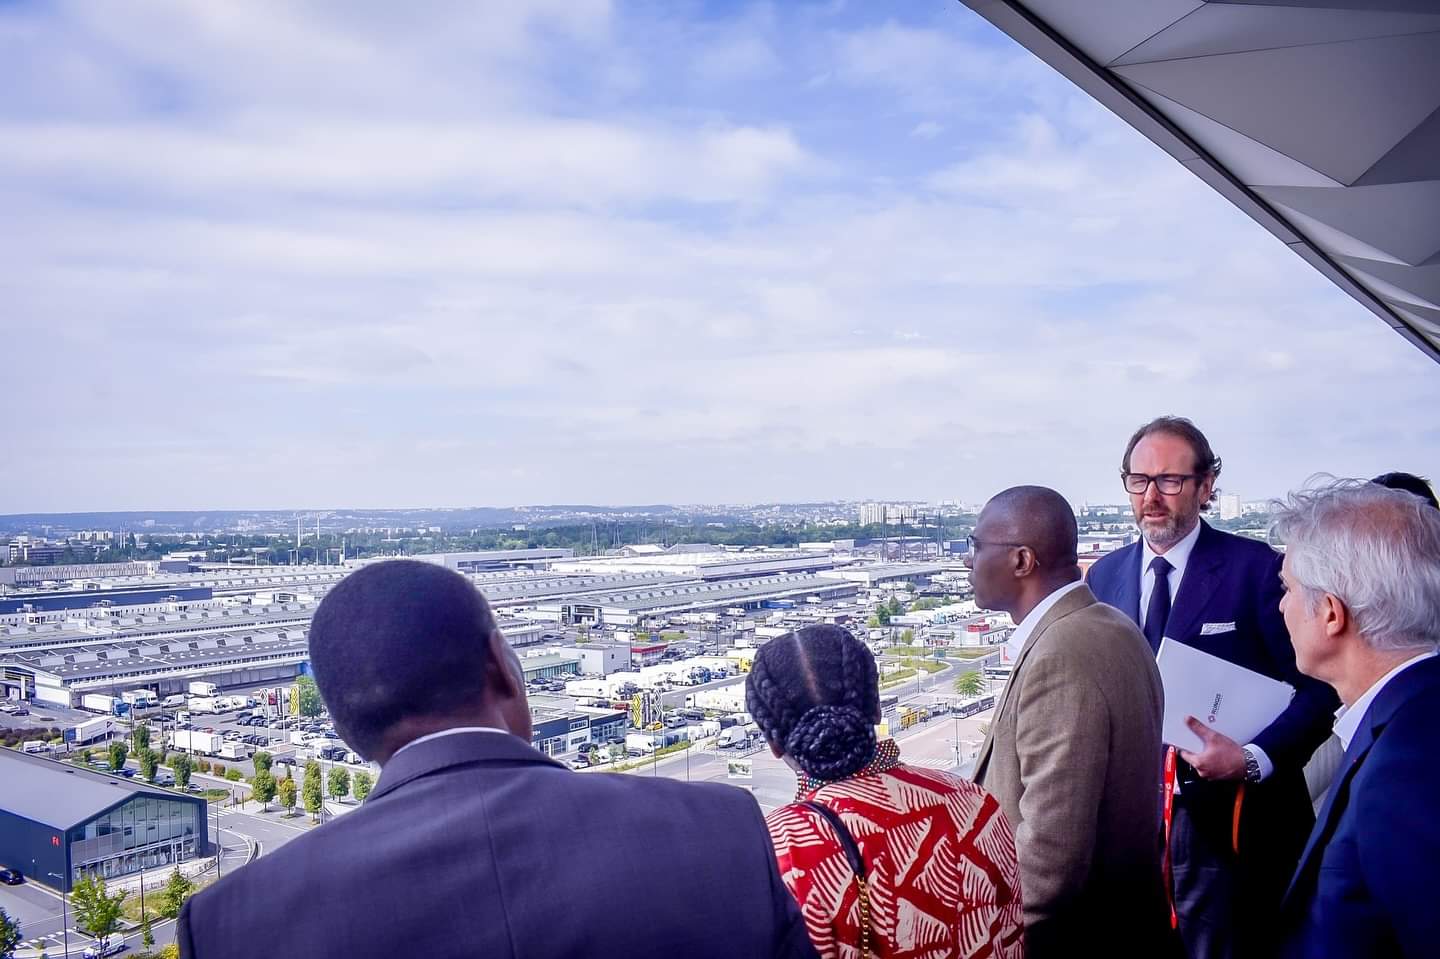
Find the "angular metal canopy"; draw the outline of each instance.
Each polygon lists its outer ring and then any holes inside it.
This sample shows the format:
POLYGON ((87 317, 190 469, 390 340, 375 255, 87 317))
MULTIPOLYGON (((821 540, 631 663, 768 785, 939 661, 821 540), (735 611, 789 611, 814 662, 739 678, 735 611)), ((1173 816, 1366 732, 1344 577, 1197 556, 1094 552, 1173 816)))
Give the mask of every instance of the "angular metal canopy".
POLYGON ((1160 146, 1433 359, 1440 361, 1440 0, 961 0, 1160 146))

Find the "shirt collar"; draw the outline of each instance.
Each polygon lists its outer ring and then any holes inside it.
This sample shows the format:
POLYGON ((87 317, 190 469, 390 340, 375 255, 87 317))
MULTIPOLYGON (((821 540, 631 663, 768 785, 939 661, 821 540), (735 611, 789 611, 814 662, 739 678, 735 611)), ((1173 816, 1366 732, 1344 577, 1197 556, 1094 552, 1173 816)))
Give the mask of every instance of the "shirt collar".
POLYGON ((1339 738, 1344 749, 1348 749, 1351 742, 1371 704, 1386 684, 1404 670, 1420 662, 1437 656, 1437 651, 1429 651, 1415 656, 1397 665, 1378 680, 1349 706, 1342 705, 1335 713, 1334 733, 1339 738))
POLYGON ((418 744, 452 735, 480 732, 498 733, 506 735, 514 735, 510 731, 493 727, 473 726, 456 727, 424 735, 412 740, 393 753, 390 759, 418 744))
POLYGON ((1027 640, 1038 624, 1055 604, 1067 594, 1084 585, 1085 580, 1081 579, 1058 588, 1043 599, 1027 614, 1017 626, 1007 642, 1009 660, 1012 664, 1017 660, 1027 640))
MULTIPOLYGON (((1183 538, 1162 555, 1171 564, 1176 583, 1181 578, 1200 534, 1203 521, 1197 521, 1195 527, 1183 538)), ((1141 539, 1143 546, 1141 573, 1142 581, 1149 572, 1151 562, 1158 554, 1154 552, 1142 535, 1141 539)))

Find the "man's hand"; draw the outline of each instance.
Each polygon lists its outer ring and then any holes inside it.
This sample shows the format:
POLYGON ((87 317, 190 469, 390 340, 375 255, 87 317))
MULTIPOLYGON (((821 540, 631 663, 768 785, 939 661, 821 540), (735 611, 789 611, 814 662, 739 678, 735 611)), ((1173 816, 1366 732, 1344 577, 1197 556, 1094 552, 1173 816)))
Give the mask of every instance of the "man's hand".
POLYGON ((1202 778, 1210 780, 1243 780, 1245 771, 1245 759, 1241 745, 1228 737, 1212 729, 1194 716, 1187 716, 1186 725, 1202 740, 1203 750, 1197 753, 1182 749, 1178 751, 1180 757, 1190 764, 1202 778))

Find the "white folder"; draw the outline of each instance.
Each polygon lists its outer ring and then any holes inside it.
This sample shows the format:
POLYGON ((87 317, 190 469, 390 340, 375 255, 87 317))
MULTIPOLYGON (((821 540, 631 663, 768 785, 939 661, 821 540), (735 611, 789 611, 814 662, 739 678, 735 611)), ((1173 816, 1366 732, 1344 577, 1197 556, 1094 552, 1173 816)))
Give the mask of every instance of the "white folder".
POLYGON ((1201 740, 1185 723, 1186 716, 1193 716, 1241 745, 1251 742, 1287 708, 1296 691, 1289 685, 1167 637, 1162 640, 1156 658, 1163 686, 1165 703, 1162 737, 1166 743, 1195 752, 1204 748, 1201 740))

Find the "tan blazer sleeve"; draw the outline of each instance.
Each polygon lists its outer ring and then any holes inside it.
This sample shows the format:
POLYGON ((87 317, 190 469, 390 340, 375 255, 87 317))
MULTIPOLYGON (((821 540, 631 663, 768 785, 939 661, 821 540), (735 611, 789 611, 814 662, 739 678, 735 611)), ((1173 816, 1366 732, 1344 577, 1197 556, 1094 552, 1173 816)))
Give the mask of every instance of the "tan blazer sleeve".
POLYGON ((1099 806, 1106 778, 1105 759, 1109 752, 1109 713, 1103 693, 1075 656, 1032 655, 1025 668, 1016 714, 1016 749, 1023 792, 1020 799, 1020 825, 1015 833, 1022 878, 1026 927, 1038 926, 1064 910, 1069 896, 1085 887, 1093 856, 1099 806))

